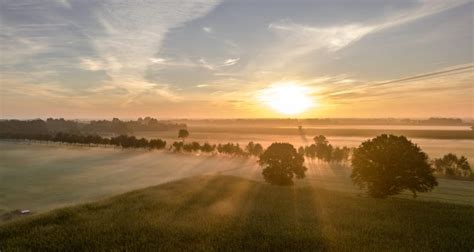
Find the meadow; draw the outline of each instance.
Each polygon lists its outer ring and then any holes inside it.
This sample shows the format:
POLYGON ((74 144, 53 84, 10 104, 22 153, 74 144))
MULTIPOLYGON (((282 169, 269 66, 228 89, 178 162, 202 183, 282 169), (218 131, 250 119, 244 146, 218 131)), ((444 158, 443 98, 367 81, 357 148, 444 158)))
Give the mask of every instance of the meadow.
MULTIPOLYGON (((409 251, 418 250, 445 250, 466 251, 474 247, 472 240, 474 227, 474 186, 472 181, 438 178, 439 186, 429 193, 422 193, 414 200, 408 192, 383 200, 370 198, 350 181, 350 164, 330 164, 315 160, 306 160, 306 179, 296 181, 294 187, 279 187, 264 183, 256 158, 232 157, 219 154, 173 153, 165 150, 127 149, 111 146, 92 146, 31 141, 0 141, 0 215, 4 216, 16 209, 30 209, 33 214, 11 220, 4 218, 0 219, 0 250, 164 250, 168 251, 185 250, 209 251, 236 250, 357 250, 362 251, 385 250, 409 251)), ((233 128, 189 126, 190 135, 185 141, 217 143, 236 142, 244 146, 250 141, 259 142, 265 147, 276 141, 292 143, 297 146, 311 144, 313 135, 320 133, 322 129, 304 129, 303 133, 293 128, 242 128, 236 133, 233 128)), ((469 138, 461 139, 445 139, 426 137, 411 139, 418 144, 433 158, 449 152, 467 156, 471 163, 474 157, 474 140, 469 138)), ((352 135, 329 134, 328 139, 332 145, 354 147, 367 139, 365 129, 352 129, 360 132, 352 135)), ((135 133, 136 137, 161 138, 169 142, 178 141, 176 131, 148 131, 135 133)), ((458 129, 431 129, 430 135, 440 130, 452 132, 458 129)))
POLYGON ((470 251, 474 246, 474 206, 412 200, 394 198, 383 200, 326 190, 314 185, 290 187, 280 187, 233 176, 209 175, 189 178, 131 192, 98 202, 60 209, 47 213, 21 219, 0 225, 0 250, 53 250, 76 251, 127 250, 133 251, 148 250, 173 251, 227 251, 246 250, 277 251, 353 251, 470 251))
MULTIPOLYGON (((256 164, 256 160, 236 157, 199 155, 193 154, 175 154, 162 151, 149 151, 141 149, 130 149, 76 146, 64 144, 26 143, 0 141, 0 214, 16 209, 29 209, 34 212, 43 212, 59 207, 88 202, 104 198, 132 190, 193 176, 207 174, 218 174, 233 175, 258 181, 262 180, 260 167, 256 164)), ((330 165, 314 161, 309 161, 305 164, 308 168, 307 178, 297 182, 296 186, 314 186, 330 190, 344 192, 365 197, 365 194, 352 184, 349 178, 350 168, 339 165, 330 165)), ((466 181, 447 179, 439 179, 440 185, 431 192, 420 194, 416 201, 430 200, 474 205, 474 189, 472 181, 466 181)), ((399 198, 409 198, 410 194, 401 194, 399 198)))

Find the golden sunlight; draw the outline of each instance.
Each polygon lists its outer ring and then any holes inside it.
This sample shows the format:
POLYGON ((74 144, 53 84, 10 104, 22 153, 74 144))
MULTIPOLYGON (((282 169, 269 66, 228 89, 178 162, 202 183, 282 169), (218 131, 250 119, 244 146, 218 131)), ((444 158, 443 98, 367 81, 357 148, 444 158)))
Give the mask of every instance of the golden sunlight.
POLYGON ((315 98, 311 96, 311 89, 305 86, 298 84, 294 82, 286 82, 284 83, 277 83, 268 88, 264 89, 259 92, 259 100, 271 108, 280 113, 288 115, 296 115, 301 113, 315 106, 316 102, 315 98))

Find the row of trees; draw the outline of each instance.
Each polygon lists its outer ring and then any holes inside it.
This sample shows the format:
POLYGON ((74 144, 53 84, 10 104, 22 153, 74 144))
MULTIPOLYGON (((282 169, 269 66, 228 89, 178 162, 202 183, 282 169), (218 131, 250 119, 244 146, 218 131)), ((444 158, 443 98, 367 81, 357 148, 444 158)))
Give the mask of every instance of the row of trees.
POLYGON ((341 147, 334 147, 330 144, 325 136, 321 135, 313 137, 315 143, 308 146, 300 146, 297 153, 301 154, 310 159, 317 159, 321 161, 328 162, 334 162, 338 163, 348 161, 350 157, 351 149, 345 146, 341 148, 341 147))
MULTIPOLYGON (((351 176, 353 183, 366 190, 371 197, 382 198, 397 194, 405 190, 410 190, 415 198, 418 192, 426 192, 431 190, 438 184, 436 178, 433 174, 434 170, 429 163, 427 154, 422 151, 418 146, 403 136, 385 135, 381 135, 362 143, 359 147, 355 149, 351 160, 353 169, 351 176)), ((278 185, 289 185, 293 184, 293 177, 300 179, 305 177, 305 172, 307 169, 304 165, 304 160, 303 153, 299 153, 290 143, 274 143, 260 156, 259 163, 263 168, 263 177, 267 182, 278 185)), ((316 145, 329 145, 324 137, 319 136, 315 138, 316 145)))
POLYGON ((263 151, 262 145, 258 143, 250 142, 243 148, 237 143, 215 144, 211 144, 207 143, 201 144, 197 142, 184 143, 184 141, 179 142, 175 142, 171 145, 170 149, 176 152, 192 152, 213 153, 226 154, 226 155, 247 157, 252 156, 258 157, 263 151))
POLYGON ((33 120, 0 120, 0 130, 1 134, 21 134, 26 135, 49 134, 54 134, 61 132, 78 135, 83 134, 112 134, 116 135, 123 134, 132 134, 133 132, 144 131, 151 131, 170 130, 174 129, 185 128, 186 124, 178 124, 167 121, 160 121, 154 118, 147 117, 145 118, 140 118, 137 120, 123 121, 117 118, 113 118, 112 120, 102 120, 86 122, 81 121, 49 118, 46 120, 37 119, 33 120))
MULTIPOLYGON (((377 198, 384 198, 388 196, 395 195, 405 190, 411 191, 415 198, 417 193, 430 191, 438 184, 434 171, 453 176, 469 176, 473 173, 467 160, 463 155, 459 158, 453 154, 448 154, 441 158, 437 158, 430 162, 428 156, 420 147, 403 136, 388 135, 384 134, 363 142, 359 147, 355 148, 351 159, 352 167, 351 178, 354 184, 367 191, 370 196, 377 198)), ((301 179, 305 177, 304 155, 308 152, 298 151, 289 143, 273 143, 260 156, 259 163, 263 168, 262 175, 267 182, 277 185, 292 185, 294 177, 301 179)), ((329 146, 325 137, 318 135, 315 139, 315 145, 323 150, 329 146)))
POLYGON ((121 147, 126 148, 135 148, 158 149, 164 149, 166 146, 166 141, 159 139, 153 139, 149 140, 144 138, 137 138, 134 136, 121 135, 116 137, 106 138, 108 137, 102 137, 98 135, 87 135, 64 133, 60 132, 53 135, 51 134, 40 134, 30 135, 12 134, 7 137, 3 135, 1 136, 4 138, 26 140, 30 140, 47 141, 65 143, 73 144, 102 145, 112 145, 121 147))
POLYGON ((432 163, 437 173, 447 176, 470 177, 473 175, 471 167, 467 160, 467 158, 463 156, 459 157, 456 154, 449 153, 440 158, 435 158, 432 163))
MULTIPOLYGON (((153 139, 149 140, 144 138, 137 138, 134 136, 123 135, 108 138, 97 135, 89 135, 75 134, 59 132, 55 134, 4 134, 0 135, 0 138, 7 139, 32 140, 73 144, 100 145, 112 145, 127 148, 166 149, 166 141, 159 139, 153 139)), ((175 152, 191 152, 214 153, 246 157, 253 156, 258 157, 263 151, 262 145, 258 143, 250 142, 243 148, 237 143, 215 144, 211 144, 207 143, 201 144, 197 142, 186 143, 183 141, 177 141, 172 143, 169 149, 175 152)), ((186 136, 190 134, 187 132, 186 136)))

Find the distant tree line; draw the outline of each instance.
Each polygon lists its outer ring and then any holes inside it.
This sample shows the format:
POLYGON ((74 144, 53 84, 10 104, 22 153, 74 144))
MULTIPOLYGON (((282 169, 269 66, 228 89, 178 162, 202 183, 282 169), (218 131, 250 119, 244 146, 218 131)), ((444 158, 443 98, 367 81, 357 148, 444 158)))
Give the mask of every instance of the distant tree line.
MULTIPOLYGON (((456 125, 460 126, 464 125, 466 126, 472 124, 468 121, 464 121, 459 118, 432 117, 427 119, 410 119, 388 118, 317 118, 295 119, 285 118, 275 119, 277 118, 269 119, 210 119, 192 120, 193 123, 205 124, 224 126, 239 126, 243 125, 262 126, 273 126, 277 125, 280 127, 294 127, 300 125, 304 126, 317 125, 456 125)), ((179 121, 185 123, 189 121, 185 119, 179 121)))
POLYGON ((206 142, 203 144, 194 141, 189 143, 180 142, 176 141, 171 145, 170 150, 177 152, 199 152, 211 154, 222 154, 231 156, 252 157, 250 156, 258 157, 263 151, 262 145, 258 143, 250 142, 243 148, 237 143, 215 144, 210 144, 206 142))
POLYGON ((118 146, 124 148, 135 148, 158 149, 164 149, 166 146, 166 141, 159 139, 153 139, 137 138, 134 136, 121 135, 116 137, 112 137, 108 138, 97 135, 89 135, 73 134, 67 133, 59 132, 55 134, 29 134, 25 135, 19 134, 9 134, 11 135, 2 134, 0 138, 7 139, 30 140, 75 144, 98 145, 111 145, 118 146))
MULTIPOLYGON (((126 148, 164 149, 165 149, 167 145, 166 141, 159 139, 154 139, 136 138, 135 136, 121 135, 114 137, 103 137, 97 134, 93 135, 74 134, 59 132, 55 134, 50 134, 46 133, 42 134, 22 134, 18 133, 12 134, 0 134, 1 139, 31 140, 62 143, 92 145, 111 145, 126 148)), ((250 142, 243 148, 237 143, 214 144, 194 142, 186 143, 182 141, 175 141, 170 145, 169 150, 176 152, 188 152, 217 153, 231 156, 252 157, 250 156, 258 157, 263 151, 262 145, 258 143, 250 142)))
POLYGON ((66 120, 62 118, 58 119, 49 118, 45 121, 40 119, 30 120, 0 120, 0 135, 12 135, 17 134, 26 135, 53 134, 61 132, 72 134, 104 134, 123 135, 141 131, 150 131, 173 130, 181 128, 186 128, 186 124, 178 124, 165 121, 160 121, 154 118, 147 117, 145 118, 140 118, 135 121, 124 121, 114 118, 111 121, 107 120, 102 120, 86 122, 83 122, 71 120, 66 120))

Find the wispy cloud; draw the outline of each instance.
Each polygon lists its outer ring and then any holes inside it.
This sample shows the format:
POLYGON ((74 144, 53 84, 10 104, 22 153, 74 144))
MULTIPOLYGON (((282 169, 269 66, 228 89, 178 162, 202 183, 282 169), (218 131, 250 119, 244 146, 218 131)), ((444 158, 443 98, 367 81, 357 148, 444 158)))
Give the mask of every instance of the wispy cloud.
POLYGON ((241 58, 229 58, 231 59, 227 59, 223 64, 225 66, 231 66, 236 64, 240 59, 241 58))
POLYGON ((376 28, 373 26, 349 25, 333 27, 323 27, 321 28, 298 24, 286 20, 275 23, 271 23, 268 28, 278 33, 285 44, 291 45, 297 53, 293 55, 301 55, 319 49, 326 49, 330 51, 336 51, 356 41, 369 33, 376 28))
MULTIPOLYGON (((161 45, 168 31, 209 12, 217 5, 219 1, 209 0, 177 1, 171 2, 147 1, 132 2, 122 1, 74 2, 66 0, 50 0, 46 2, 39 2, 23 3, 8 0, 1 4, 8 12, 2 12, 2 28, 1 32, 2 68, 17 71, 17 75, 37 75, 39 71, 28 71, 27 68, 39 68, 34 63, 47 61, 49 65, 57 62, 60 67, 55 69, 58 74, 63 70, 65 75, 70 73, 73 69, 97 72, 101 71, 108 77, 97 83, 91 83, 91 90, 98 92, 112 88, 123 89, 127 90, 125 100, 129 100, 143 93, 150 92, 161 95, 163 99, 175 100, 176 95, 171 95, 171 90, 163 84, 150 82, 145 78, 147 67, 152 64, 165 63, 165 60, 159 57, 161 45), (67 13, 73 8, 80 8, 76 11, 89 11, 87 15, 70 18, 67 13), (26 16, 20 22, 14 15, 26 16), (24 66, 19 70, 18 65, 24 66), (64 8, 64 12, 57 6, 64 8)), ((57 82, 57 75, 55 79, 45 80, 45 84, 57 82)), ((49 89, 52 93, 57 89, 49 89)))
POLYGON ((213 31, 211 27, 202 27, 202 30, 207 33, 212 33, 213 31))
MULTIPOLYGON (((125 86, 134 94, 147 91, 156 86, 142 78, 151 58, 159 52, 161 44, 166 33, 171 29, 179 26, 185 22, 206 14, 216 6, 217 1, 197 0, 194 1, 181 1, 162 3, 151 1, 143 1, 139 3, 125 2, 115 2, 113 1, 103 4, 101 10, 97 12, 97 17, 101 24, 106 28, 106 32, 105 36, 96 38, 93 42, 99 54, 100 59, 104 62, 117 62, 120 64, 105 64, 107 73, 112 77, 112 81, 109 85, 125 86), (130 82, 134 84, 120 84, 118 83, 130 82)), ((153 63, 161 63, 165 61, 154 57, 153 63)))
POLYGON ((433 1, 423 0, 419 8, 410 9, 400 13, 395 13, 376 23, 356 23, 333 26, 314 26, 297 23, 287 19, 277 21, 269 24, 268 28, 276 33, 280 36, 281 43, 288 48, 292 48, 292 54, 296 56, 303 55, 312 51, 320 49, 326 49, 330 51, 338 51, 361 39, 371 33, 377 32, 392 27, 400 25, 444 11, 468 2, 467 0, 444 1, 435 0, 433 1))
POLYGON ((374 98, 381 99, 381 97, 389 98, 398 97, 398 95, 403 95, 409 97, 416 97, 422 95, 427 95, 431 96, 435 94, 449 93, 454 92, 458 98, 466 97, 465 89, 473 89, 472 82, 474 78, 474 64, 466 64, 440 69, 436 71, 427 73, 422 73, 393 80, 378 82, 356 81, 349 85, 346 84, 338 85, 331 84, 326 86, 325 91, 318 94, 329 99, 343 101, 370 101, 374 98))

